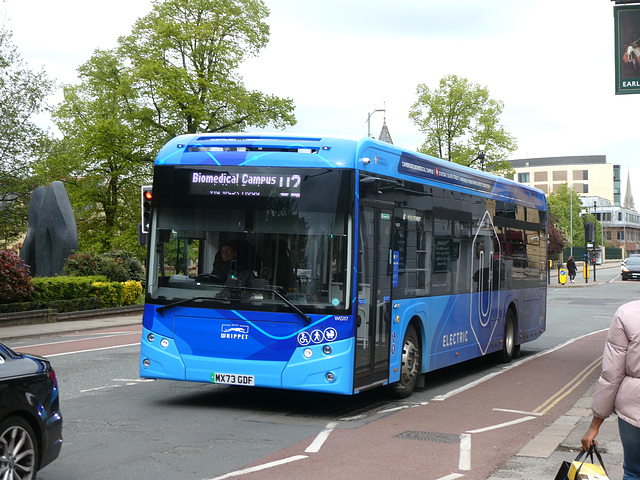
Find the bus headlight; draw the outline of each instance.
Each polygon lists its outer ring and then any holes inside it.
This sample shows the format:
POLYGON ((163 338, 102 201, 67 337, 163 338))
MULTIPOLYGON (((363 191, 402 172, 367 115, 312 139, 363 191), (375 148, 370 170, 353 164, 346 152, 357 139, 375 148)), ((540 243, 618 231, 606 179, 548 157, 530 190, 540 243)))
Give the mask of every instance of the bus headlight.
POLYGON ((325 376, 326 380, 331 383, 333 383, 335 379, 335 375, 331 372, 327 372, 325 376))
POLYGON ((169 341, 165 338, 163 338, 160 343, 160 344, 163 348, 167 348, 169 345, 169 341))
POLYGON ((147 358, 145 358, 142 363, 145 368, 148 368, 150 365, 150 360, 147 358))
POLYGON ((332 352, 331 346, 327 345, 326 344, 323 348, 323 353, 327 355, 330 355, 332 352))
POLYGON ((153 333, 149 333, 147 337, 148 342, 150 343, 154 342, 155 338, 154 334, 153 333))

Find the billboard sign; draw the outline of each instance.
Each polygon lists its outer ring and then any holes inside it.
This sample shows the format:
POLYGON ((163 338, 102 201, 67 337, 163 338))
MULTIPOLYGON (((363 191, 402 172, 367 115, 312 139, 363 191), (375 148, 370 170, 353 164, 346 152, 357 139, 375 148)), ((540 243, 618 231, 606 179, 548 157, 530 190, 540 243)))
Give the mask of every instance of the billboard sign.
POLYGON ((640 93, 640 5, 618 5, 614 6, 615 56, 615 60, 616 94, 623 94, 640 93))

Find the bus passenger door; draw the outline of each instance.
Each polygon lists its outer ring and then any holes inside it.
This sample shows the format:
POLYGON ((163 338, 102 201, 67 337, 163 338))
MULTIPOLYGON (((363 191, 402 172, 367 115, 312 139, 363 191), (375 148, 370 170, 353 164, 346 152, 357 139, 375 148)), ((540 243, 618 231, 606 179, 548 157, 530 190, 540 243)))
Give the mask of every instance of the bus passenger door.
POLYGON ((363 387, 380 384, 388 380, 389 368, 391 313, 391 292, 393 268, 392 263, 392 208, 363 202, 359 216, 358 293, 358 312, 357 319, 354 391, 363 387))

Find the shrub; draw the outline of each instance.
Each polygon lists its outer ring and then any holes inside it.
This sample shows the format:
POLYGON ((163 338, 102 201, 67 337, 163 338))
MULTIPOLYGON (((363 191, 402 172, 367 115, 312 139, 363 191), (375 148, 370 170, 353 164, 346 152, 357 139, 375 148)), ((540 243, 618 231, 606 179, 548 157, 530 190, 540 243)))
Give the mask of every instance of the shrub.
POLYGON ((106 260, 103 256, 92 252, 85 252, 81 253, 74 253, 69 256, 66 261, 62 271, 63 275, 74 276, 89 276, 102 274, 106 260))
POLYGON ((139 281, 143 281, 145 277, 145 271, 142 263, 130 253, 122 250, 116 250, 103 254, 108 258, 114 259, 117 263, 119 265, 126 271, 127 277, 124 281, 128 280, 139 281))
POLYGON ((107 280, 105 276, 78 277, 68 276, 59 276, 57 277, 39 277, 32 280, 34 288, 34 300, 46 302, 75 299, 89 297, 94 282, 107 280))
POLYGON ((30 300, 33 296, 33 287, 29 273, 29 268, 19 256, 15 252, 8 250, 0 250, 0 303, 5 303, 24 302, 30 300))
POLYGON ((81 276, 104 275, 108 280, 118 282, 124 282, 129 280, 142 281, 144 278, 144 269, 141 263, 132 255, 119 250, 101 254, 90 252, 74 253, 68 257, 63 270, 63 274, 71 276, 81 276))
POLYGON ((124 284, 116 282, 94 282, 92 285, 91 296, 97 297, 103 300, 104 304, 107 308, 120 306, 120 297, 121 299, 124 284))
POLYGON ((123 292, 122 293, 121 304, 124 306, 133 305, 137 304, 143 292, 142 284, 138 281, 131 281, 124 282, 123 292))

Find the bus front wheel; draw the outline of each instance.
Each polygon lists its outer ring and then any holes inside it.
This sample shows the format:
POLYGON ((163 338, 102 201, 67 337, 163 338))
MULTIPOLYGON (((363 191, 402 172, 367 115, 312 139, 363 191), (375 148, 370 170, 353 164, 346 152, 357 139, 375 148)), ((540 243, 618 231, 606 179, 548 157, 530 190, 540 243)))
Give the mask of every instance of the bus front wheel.
POLYGON ((508 309, 506 315, 504 327, 503 346, 501 353, 501 360, 505 363, 509 363, 513 358, 518 356, 521 346, 516 344, 516 321, 514 312, 512 309, 508 309))
POLYGON ((414 326, 410 324, 407 328, 403 341, 402 350, 400 378, 398 382, 393 385, 393 392, 396 397, 402 398, 406 398, 412 394, 417 382, 421 367, 421 351, 418 336, 414 326))

